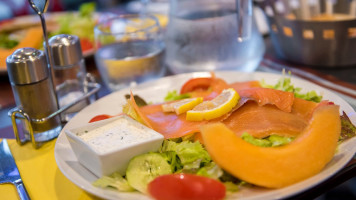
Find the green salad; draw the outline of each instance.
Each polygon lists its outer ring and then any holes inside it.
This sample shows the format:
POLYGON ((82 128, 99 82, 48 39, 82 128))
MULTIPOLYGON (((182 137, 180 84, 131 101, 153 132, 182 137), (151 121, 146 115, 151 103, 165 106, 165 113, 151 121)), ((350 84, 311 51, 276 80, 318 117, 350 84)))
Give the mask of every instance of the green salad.
MULTIPOLYGON (((208 177, 222 182, 225 186, 228 192, 233 192, 238 191, 241 186, 247 183, 234 177, 216 165, 202 144, 195 140, 191 134, 178 139, 165 139, 158 152, 151 152, 134 157, 130 162, 125 174, 114 173, 109 176, 104 176, 93 182, 93 185, 104 188, 106 187, 113 188, 119 191, 133 191, 137 190, 147 194, 147 185, 157 177, 166 174, 182 173, 195 174, 201 176, 208 177)), ((317 94, 314 90, 306 93, 301 93, 301 89, 292 85, 290 77, 283 76, 276 85, 269 85, 262 81, 261 84, 265 87, 291 92, 297 97, 310 101, 319 102, 322 100, 322 96, 317 94)), ((295 139, 292 137, 286 137, 275 135, 271 135, 265 138, 256 138, 246 132, 240 137, 245 141, 254 145, 264 147, 274 147, 286 145, 295 139)), ((347 117, 342 118, 343 129, 342 140, 352 137, 356 135, 356 129, 347 117)), ((170 101, 182 99, 191 97, 187 94, 178 94, 176 90, 168 92, 165 101, 170 101)), ((138 121, 142 122, 132 105, 128 102, 124 107, 123 111, 138 121)), ((140 105, 146 105, 146 103, 140 103, 140 105)), ((140 102, 144 102, 141 98, 140 102)))
POLYGON ((318 103, 322 100, 322 96, 317 94, 314 90, 306 92, 307 93, 302 93, 302 88, 296 87, 291 83, 291 74, 290 72, 288 73, 289 77, 283 72, 283 75, 278 81, 275 85, 272 85, 266 84, 264 80, 261 81, 261 85, 266 88, 270 88, 284 91, 289 92, 293 92, 295 97, 310 101, 312 101, 318 103))
POLYGON ((94 42, 94 29, 96 22, 94 18, 95 11, 96 7, 96 5, 93 1, 89 3, 85 3, 80 6, 78 13, 69 13, 64 15, 60 15, 56 20, 59 26, 57 30, 51 31, 49 37, 60 34, 66 34, 75 35, 79 37, 80 38, 85 38, 89 40, 90 42, 94 42))

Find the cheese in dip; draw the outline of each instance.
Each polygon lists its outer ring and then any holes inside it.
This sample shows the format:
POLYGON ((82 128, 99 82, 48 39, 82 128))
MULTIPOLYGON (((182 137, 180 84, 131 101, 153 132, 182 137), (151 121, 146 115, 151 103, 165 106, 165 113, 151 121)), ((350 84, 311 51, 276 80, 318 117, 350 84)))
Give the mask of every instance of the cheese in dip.
POLYGON ((160 134, 131 119, 128 119, 124 117, 121 117, 116 120, 94 129, 82 132, 75 134, 82 139, 86 143, 95 151, 100 154, 111 152, 118 149, 133 145, 138 144, 143 142, 154 138, 158 138, 162 137, 160 134))

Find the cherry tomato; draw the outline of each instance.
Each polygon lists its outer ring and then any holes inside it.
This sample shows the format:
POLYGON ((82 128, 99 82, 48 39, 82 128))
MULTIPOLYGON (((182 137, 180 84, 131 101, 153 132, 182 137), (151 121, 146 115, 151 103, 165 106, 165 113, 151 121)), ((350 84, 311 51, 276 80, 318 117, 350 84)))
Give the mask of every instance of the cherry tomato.
POLYGON ((81 38, 80 41, 82 51, 85 51, 93 49, 93 45, 91 41, 89 39, 85 38, 81 38))
POLYGON ((0 21, 0 25, 8 24, 13 23, 14 19, 7 19, 0 21))
POLYGON ((226 190, 224 185, 220 182, 216 180, 205 177, 195 175, 191 174, 171 174, 158 177, 148 184, 148 191, 151 196, 158 200, 219 200, 224 198, 226 194, 226 190))
POLYGON ((180 94, 189 93, 202 93, 211 92, 213 91, 219 93, 224 89, 228 88, 228 84, 223 80, 219 78, 212 77, 210 78, 205 77, 201 78, 194 78, 189 80, 183 85, 181 89, 180 94))
POLYGON ((212 78, 195 78, 188 80, 182 87, 180 93, 182 94, 190 92, 197 91, 206 90, 211 86, 212 78))
POLYGON ((113 116, 108 115, 104 114, 100 115, 98 115, 92 118, 89 122, 90 123, 106 119, 113 117, 113 116))

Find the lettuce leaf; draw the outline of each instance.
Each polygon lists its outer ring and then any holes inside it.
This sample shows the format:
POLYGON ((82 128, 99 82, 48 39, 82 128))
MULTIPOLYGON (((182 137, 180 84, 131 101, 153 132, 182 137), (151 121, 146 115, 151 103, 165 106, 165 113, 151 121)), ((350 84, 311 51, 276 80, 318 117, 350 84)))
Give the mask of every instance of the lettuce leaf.
POLYGON ((227 172, 225 171, 224 170, 222 176, 219 177, 219 179, 225 186, 227 191, 230 192, 235 192, 239 190, 241 186, 246 185, 247 185, 247 183, 238 179, 227 172))
MULTIPOLYGON (((185 141, 176 142, 171 140, 164 140, 161 147, 158 152, 166 160, 171 167, 173 173, 189 173, 207 177, 224 182, 227 182, 227 191, 236 191, 240 186, 242 182, 238 179, 230 175, 213 162, 209 154, 199 142, 185 141)), ((126 179, 116 172, 109 176, 104 176, 92 183, 94 186, 103 187, 110 187, 116 189, 120 191, 135 191, 128 183, 126 179)))
POLYGON ((55 31, 51 32, 49 37, 60 34, 66 34, 75 35, 79 37, 80 38, 88 38, 90 42, 94 42, 94 29, 96 22, 94 18, 93 19, 96 6, 95 2, 88 2, 90 3, 85 3, 80 6, 79 10, 79 14, 77 15, 73 13, 69 13, 64 15, 59 16, 56 20, 59 26, 59 28, 55 31))
POLYGON ((179 143, 169 140, 165 140, 160 150, 160 152, 172 151, 176 152, 177 155, 180 160, 180 161, 183 166, 187 165, 186 169, 187 168, 192 168, 192 166, 197 166, 195 167, 199 168, 201 163, 207 163, 211 161, 211 158, 207 151, 205 150, 199 142, 184 141, 179 143))
POLYGON ((173 141, 169 140, 165 140, 162 145, 161 149, 158 151, 164 154, 167 159, 168 163, 172 165, 172 171, 178 173, 176 172, 190 173, 211 178, 217 179, 223 175, 223 170, 213 162, 209 154, 208 153, 199 142, 186 141, 178 142, 173 141))
POLYGON ((275 135, 271 135, 265 138, 261 138, 261 139, 253 137, 253 136, 245 132, 245 133, 242 134, 241 138, 247 142, 248 142, 256 146, 265 147, 270 147, 281 146, 290 143, 295 138, 290 137, 286 137, 275 135))
POLYGON ((209 177, 207 178, 217 179, 223 175, 223 170, 217 165, 213 162, 212 162, 202 167, 198 170, 196 174, 202 176, 209 177))
POLYGON ((93 14, 95 11, 96 7, 96 3, 94 2, 88 2, 90 3, 85 3, 80 6, 79 11, 79 15, 82 17, 87 17, 91 18, 93 14))
POLYGON ((240 187, 240 185, 238 184, 232 183, 234 182, 223 182, 224 186, 225 184, 226 191, 231 192, 235 192, 239 191, 240 187))
POLYGON ((265 147, 271 147, 272 145, 272 143, 268 140, 264 139, 260 139, 256 138, 249 134, 245 132, 241 136, 241 138, 247 142, 256 146, 265 147))
POLYGON ((163 153, 162 154, 170 165, 171 165, 172 172, 174 172, 179 171, 183 169, 183 166, 177 156, 177 153, 174 151, 167 151, 163 153))
POLYGON ((0 36, 0 48, 9 49, 10 49, 18 45, 19 41, 15 40, 10 38, 8 34, 4 33, 1 33, 0 36))
POLYGON ((294 138, 292 137, 285 137, 277 135, 270 135, 267 139, 272 143, 272 147, 276 146, 280 146, 285 145, 293 141, 294 138))
POLYGON ((322 100, 322 96, 317 94, 316 91, 311 91, 304 93, 301 92, 302 88, 296 87, 291 83, 291 78, 286 76, 284 73, 283 75, 278 81, 275 85, 270 85, 266 83, 265 82, 264 80, 260 81, 262 87, 275 89, 294 93, 294 95, 295 97, 310 101, 312 101, 318 103, 322 100))
POLYGON ((178 94, 176 90, 172 90, 174 91, 168 91, 168 92, 165 98, 163 99, 166 101, 170 101, 179 100, 187 98, 188 98, 192 97, 188 94, 178 94))
POLYGON ((110 187, 118 190, 119 191, 125 192, 134 191, 135 189, 130 186, 125 178, 123 178, 117 171, 109 176, 104 176, 98 179, 92 183, 94 186, 103 188, 110 187))
POLYGON ((340 142, 344 141, 348 139, 356 136, 356 129, 355 125, 353 125, 351 121, 348 117, 345 112, 342 113, 344 114, 340 116, 341 122, 341 127, 342 127, 340 136, 339 141, 340 142))

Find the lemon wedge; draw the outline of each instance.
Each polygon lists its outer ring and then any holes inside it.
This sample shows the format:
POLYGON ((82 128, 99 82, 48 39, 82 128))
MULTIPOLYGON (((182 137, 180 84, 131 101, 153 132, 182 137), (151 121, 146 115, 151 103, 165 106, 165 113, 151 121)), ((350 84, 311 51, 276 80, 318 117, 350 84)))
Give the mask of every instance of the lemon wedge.
POLYGON ((193 109, 194 107, 204 101, 202 97, 196 97, 198 98, 193 98, 183 99, 172 103, 164 104, 162 106, 163 111, 166 112, 174 112, 178 115, 186 112, 189 110, 193 109))
POLYGON ((238 93, 234 90, 234 89, 230 88, 222 91, 222 93, 213 99, 209 101, 205 101, 201 103, 196 106, 191 110, 187 111, 186 120, 191 121, 195 121, 210 120, 222 116, 230 111, 237 104, 240 97, 238 93))

